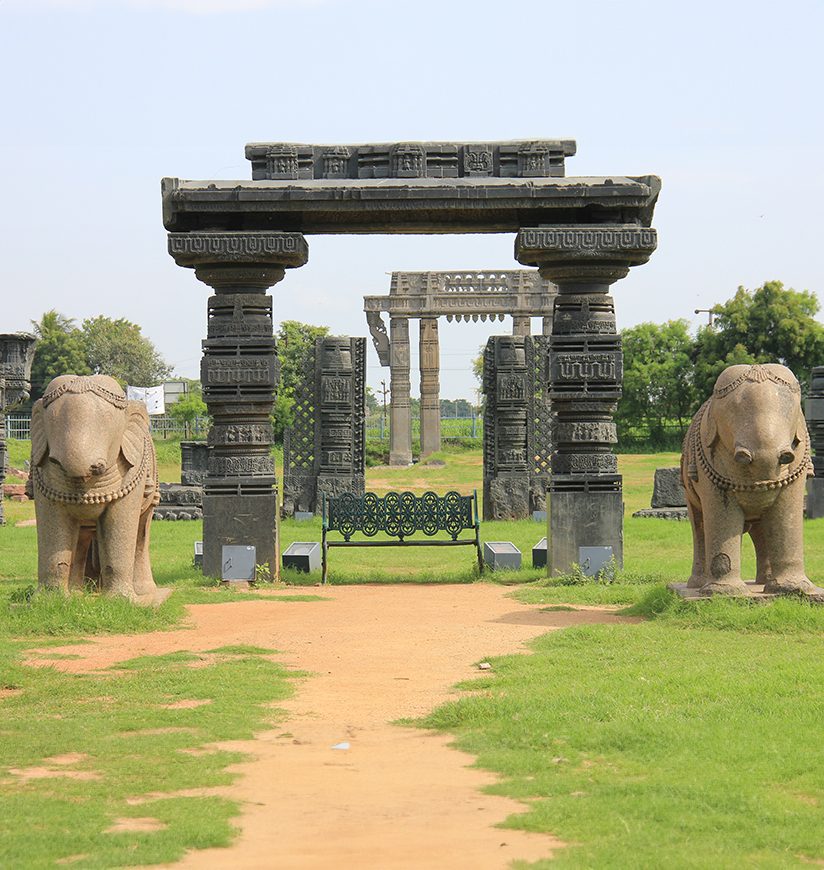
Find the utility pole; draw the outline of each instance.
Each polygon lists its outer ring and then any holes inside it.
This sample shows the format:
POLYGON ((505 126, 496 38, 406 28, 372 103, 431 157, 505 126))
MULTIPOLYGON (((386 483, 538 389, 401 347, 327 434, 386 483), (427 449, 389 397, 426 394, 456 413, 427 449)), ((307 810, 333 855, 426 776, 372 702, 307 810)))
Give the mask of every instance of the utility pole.
POLYGON ((714 318, 714 309, 710 308, 711 309, 695 309, 694 312, 695 314, 706 313, 708 314, 708 325, 710 328, 713 326, 714 318))

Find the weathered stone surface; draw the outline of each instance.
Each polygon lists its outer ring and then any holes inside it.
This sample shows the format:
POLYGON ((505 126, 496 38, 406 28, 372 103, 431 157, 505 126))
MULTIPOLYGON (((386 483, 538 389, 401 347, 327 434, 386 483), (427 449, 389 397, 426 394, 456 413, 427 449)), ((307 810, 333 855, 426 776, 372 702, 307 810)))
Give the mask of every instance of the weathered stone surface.
POLYGON ((31 429, 32 439, 31 479, 34 493, 38 535, 38 574, 40 586, 64 591, 84 588, 87 579, 93 579, 101 591, 146 604, 155 604, 165 596, 154 584, 149 555, 149 529, 154 508, 159 499, 155 453, 144 403, 128 400, 115 379, 101 375, 82 377, 68 375, 53 379, 33 409, 31 429))
POLYGON ((811 369, 809 390, 805 405, 805 414, 811 441, 815 479, 808 482, 805 515, 811 519, 824 517, 824 365, 811 369))
POLYGON ((182 441, 180 445, 181 449, 181 483, 185 486, 202 486, 208 471, 208 463, 210 447, 207 442, 191 441, 182 441))
MULTIPOLYGON (((7 462, 5 413, 29 398, 31 368, 34 356, 36 340, 35 336, 27 333, 0 334, 0 493, 3 493, 3 484, 6 476, 7 462)), ((3 501, 0 497, 0 526, 5 523, 3 501)))
POLYGON ((790 370, 779 364, 730 366, 716 380, 712 396, 700 408, 687 431, 682 459, 682 470, 694 540, 692 573, 687 586, 704 594, 744 595, 747 589, 741 577, 741 532, 747 527, 755 545, 757 568, 756 582, 768 593, 785 594, 824 595, 805 575, 803 552, 803 505, 806 479, 812 472, 809 439, 801 407, 799 384, 790 370))
POLYGON ((166 177, 162 184, 164 224, 168 230, 178 232, 213 229, 290 231, 297 227, 305 234, 361 232, 389 234, 414 232, 429 233, 516 232, 522 227, 536 227, 553 221, 604 224, 638 223, 648 227, 660 189, 660 181, 656 176, 595 178, 523 177, 504 178, 465 176, 457 178, 288 179, 259 181, 223 180, 189 181, 166 177))
POLYGON ((686 506, 682 507, 656 508, 645 509, 637 511, 631 515, 635 518, 652 518, 679 521, 688 519, 688 512, 686 506))
POLYGON ((547 339, 540 337, 518 336, 493 336, 488 341, 485 349, 483 388, 485 396, 484 427, 484 493, 483 512, 485 520, 522 519, 544 508, 551 449, 551 414, 542 373, 546 370, 547 339))
POLYGON ((655 470, 653 493, 650 507, 655 508, 687 507, 686 495, 681 477, 681 471, 679 467, 661 468, 655 470))
POLYGON ((202 511, 203 489, 201 485, 189 485, 161 483, 159 487, 160 500, 154 511, 153 518, 157 520, 187 520, 202 519, 203 515, 202 511))
POLYGON ((344 492, 364 493, 365 445, 365 374, 366 342, 365 338, 327 337, 318 339, 303 363, 303 381, 296 391, 292 425, 286 431, 284 446, 284 489, 283 512, 286 517, 299 512, 320 512, 322 495, 334 495, 344 492))
POLYGON ((459 143, 453 142, 414 142, 344 145, 314 145, 298 143, 251 143, 246 146, 246 158, 252 162, 253 180, 282 180, 402 178, 436 178, 533 177, 564 176, 564 158, 576 154, 576 143, 572 140, 528 140, 524 141, 459 143))

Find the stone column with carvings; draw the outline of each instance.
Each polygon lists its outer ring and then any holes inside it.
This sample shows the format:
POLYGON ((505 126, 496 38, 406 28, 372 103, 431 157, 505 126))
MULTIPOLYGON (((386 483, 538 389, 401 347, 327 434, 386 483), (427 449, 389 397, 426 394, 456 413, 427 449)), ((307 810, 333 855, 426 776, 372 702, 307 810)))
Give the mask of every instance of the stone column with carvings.
POLYGON ((343 492, 363 494, 365 485, 365 371, 366 339, 336 336, 317 339, 315 347, 315 405, 316 445, 315 450, 317 474, 315 512, 321 511, 323 495, 337 495, 343 492))
POLYGON ((0 334, 0 525, 5 524, 3 501, 5 479, 7 467, 6 428, 5 413, 29 398, 31 370, 35 349, 36 337, 28 333, 0 334))
POLYGON ((391 392, 390 421, 390 465, 408 465, 412 463, 410 396, 411 391, 410 370, 409 321, 404 317, 390 317, 390 388, 391 392))
POLYGON ((254 545, 257 563, 275 568, 275 531, 277 496, 270 417, 279 373, 272 319, 272 301, 265 291, 282 279, 286 268, 303 266, 309 257, 303 234, 278 232, 218 232, 169 233, 169 252, 179 266, 194 268, 196 277, 216 291, 208 301, 208 330, 201 365, 203 396, 213 421, 209 436, 210 452, 203 496, 203 571, 207 576, 222 577, 222 549, 224 545, 254 545))
POLYGON ((441 449, 441 432, 439 386, 439 370, 440 366, 438 328, 438 319, 433 317, 422 317, 420 321, 419 347, 420 351, 420 429, 421 459, 441 449))
POLYGON ((613 416, 620 398, 623 371, 620 338, 616 333, 614 307, 609 291, 612 284, 627 275, 630 267, 646 263, 657 245, 656 230, 632 225, 521 228, 516 241, 516 257, 522 264, 538 266, 542 276, 557 283, 560 292, 555 301, 549 359, 549 394, 557 420, 551 478, 547 498, 548 520, 548 571, 550 575, 581 562, 580 547, 611 547, 619 566, 623 559, 623 524, 622 483, 613 449, 617 436, 613 416))
POLYGON ((485 394, 483 476, 483 520, 515 520, 530 517, 531 481, 529 451, 529 418, 534 396, 534 375, 530 365, 531 355, 530 338, 522 336, 493 336, 488 339, 484 352, 483 390, 485 394))
POLYGON ((513 329, 512 334, 515 336, 527 336, 531 335, 531 318, 527 316, 513 315, 513 329))

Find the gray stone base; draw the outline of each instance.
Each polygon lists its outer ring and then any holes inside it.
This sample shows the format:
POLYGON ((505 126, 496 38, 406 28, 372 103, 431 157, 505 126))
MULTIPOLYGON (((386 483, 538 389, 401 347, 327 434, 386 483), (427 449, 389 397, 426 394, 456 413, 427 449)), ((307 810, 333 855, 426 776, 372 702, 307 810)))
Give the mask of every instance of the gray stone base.
POLYGON ((654 518, 679 521, 684 520, 688 520, 688 512, 686 507, 669 507, 667 508, 654 508, 637 511, 631 515, 635 518, 654 518))
POLYGON ((816 519, 824 517, 824 478, 812 478, 807 481, 806 490, 805 516, 809 519, 816 519))
POLYGON ((202 504, 203 491, 201 486, 160 483, 160 502, 156 507, 153 514, 153 520, 188 520, 203 519, 202 504))
POLYGON ((547 502, 549 519, 547 542, 549 575, 568 572, 573 563, 579 563, 579 547, 612 547, 614 557, 619 568, 623 565, 623 510, 622 491, 575 491, 547 492, 547 502))
MULTIPOLYGON (((794 597, 792 593, 782 594, 764 593, 764 585, 753 582, 745 582, 747 593, 734 597, 758 602, 767 603, 778 598, 794 597)), ((708 600, 714 597, 726 597, 706 593, 698 588, 689 588, 686 583, 670 583, 667 588, 679 595, 683 600, 708 600)), ((810 603, 824 605, 824 594, 808 594, 798 593, 797 596, 810 603)))
POLYGON ((500 520, 513 520, 528 519, 531 515, 532 510, 530 484, 527 472, 512 474, 501 474, 484 480, 483 487, 483 521, 500 520))
POLYGON ((277 504, 277 495, 274 489, 270 493, 235 495, 211 494, 205 493, 203 499, 203 539, 204 545, 203 570, 204 576, 222 578, 222 549, 224 545, 252 545, 256 547, 256 564, 268 564, 271 572, 275 572, 277 565, 275 558, 275 528, 277 504))

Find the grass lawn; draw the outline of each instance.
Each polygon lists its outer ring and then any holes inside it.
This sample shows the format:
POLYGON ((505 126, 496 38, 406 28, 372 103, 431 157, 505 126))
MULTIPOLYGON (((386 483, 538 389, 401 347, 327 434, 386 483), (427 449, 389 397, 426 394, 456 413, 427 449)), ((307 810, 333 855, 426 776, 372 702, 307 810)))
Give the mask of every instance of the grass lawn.
MULTIPOLYGON (((465 692, 417 724, 454 733, 457 743, 503 777, 494 790, 526 800, 530 809, 506 825, 551 833, 571 845, 557 853, 553 865, 577 867, 782 867, 824 863, 824 745, 820 740, 824 710, 824 609, 787 599, 764 607, 736 601, 680 602, 663 585, 689 575, 692 545, 689 523, 631 518, 631 512, 649 505, 654 468, 677 464, 677 454, 619 456, 625 496, 625 566, 614 583, 579 583, 531 569, 497 574, 493 579, 514 584, 513 596, 549 608, 586 603, 623 603, 647 620, 640 624, 583 627, 547 635, 532 644, 532 655, 490 658, 494 670, 461 687, 465 692)), ((194 757, 189 751, 228 736, 247 736, 278 719, 271 706, 289 693, 289 676, 267 658, 264 650, 226 650, 134 661, 109 673, 73 677, 20 664, 21 652, 55 637, 80 642, 88 633, 154 631, 179 624, 188 602, 236 600, 239 593, 216 587, 191 566, 193 544, 203 534, 200 522, 156 522, 151 529, 155 580, 176 590, 157 611, 92 597, 37 596, 27 604, 25 592, 36 576, 36 530, 14 524, 33 516, 33 504, 6 502, 7 526, 0 528, 0 847, 0 866, 51 866, 57 859, 81 855, 79 867, 172 861, 186 849, 229 842, 235 805, 212 798, 168 797, 133 806, 127 798, 226 782, 234 755, 216 752, 194 757), (71 753, 67 768, 87 778, 10 778, 8 768, 62 767, 54 758, 71 753), (155 833, 104 833, 116 819, 151 816, 166 827, 155 833), (168 706, 186 698, 211 702, 191 709, 168 706)), ((473 548, 334 550, 329 563, 332 582, 471 582, 477 578, 473 548)), ((481 490, 481 457, 478 451, 451 450, 410 468, 367 468, 367 487, 373 491, 481 490)), ((530 549, 546 532, 540 524, 527 520, 513 523, 482 523, 482 540, 512 540, 530 565, 530 549)), ((805 554, 809 577, 824 586, 824 520, 805 521, 805 554)), ((320 540, 320 520, 282 522, 282 547, 295 540, 320 540)), ((171 441, 157 446, 162 480, 179 479, 179 446, 171 441)), ((11 465, 22 465, 28 445, 11 442, 11 465)), ((754 575, 752 547, 745 543, 744 572, 754 575)), ((289 574, 286 581, 310 585, 320 578, 289 574)))

